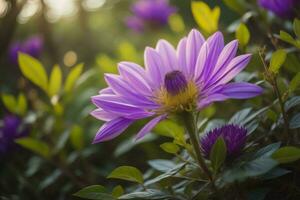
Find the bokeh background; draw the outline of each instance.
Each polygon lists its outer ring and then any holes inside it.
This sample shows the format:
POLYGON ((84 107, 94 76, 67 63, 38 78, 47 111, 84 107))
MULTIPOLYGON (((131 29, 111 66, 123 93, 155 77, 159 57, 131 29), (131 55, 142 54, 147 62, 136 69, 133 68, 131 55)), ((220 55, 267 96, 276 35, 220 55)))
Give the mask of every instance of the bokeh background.
MULTIPOLYGON (((100 89, 105 87, 102 73, 116 73, 118 61, 132 61, 143 64, 143 51, 146 46, 154 46, 158 39, 164 38, 175 44, 193 28, 198 28, 191 11, 189 0, 171 0, 170 3, 177 8, 176 13, 170 17, 168 24, 162 27, 149 28, 143 32, 137 32, 128 28, 125 22, 126 17, 132 15, 130 7, 135 0, 0 0, 0 93, 5 96, 10 107, 1 101, 0 106, 0 116, 17 113, 22 122, 22 128, 27 130, 33 140, 21 145, 27 148, 14 145, 1 156, 0 165, 0 198, 4 200, 32 199, 73 199, 72 194, 84 186, 95 184, 101 184, 113 189, 114 184, 105 178, 112 169, 120 165, 130 165, 135 166, 142 170, 147 168, 147 160, 170 157, 157 146, 168 138, 160 137, 158 142, 158 134, 164 134, 168 127, 181 130, 176 124, 167 124, 156 128, 156 134, 151 134, 139 142, 133 142, 134 133, 142 127, 143 121, 132 126, 123 134, 109 143, 91 144, 95 134, 102 123, 89 115, 94 108, 90 101, 90 97, 97 94, 100 89), (62 87, 54 94, 49 94, 23 76, 18 63, 11 54, 14 45, 25 43, 33 37, 39 38, 38 45, 42 45, 35 57, 41 62, 49 78, 54 65, 58 65, 62 73, 62 87), (22 105, 23 112, 19 112, 14 109, 19 103, 13 103, 20 100, 24 96, 26 100, 22 105), (77 80, 66 90, 66 81, 71 75, 77 80)), ((227 27, 240 17, 239 13, 233 12, 220 1, 216 0, 207 0, 206 3, 212 7, 218 5, 222 9, 219 26, 224 32, 227 42, 235 37, 234 33, 227 27)), ((219 108, 218 117, 231 116, 234 112, 234 107, 245 102, 234 102, 234 105, 227 102, 219 106, 213 106, 203 111, 204 116, 212 117, 219 108)), ((261 99, 253 99, 247 103, 259 107, 261 99)), ((253 36, 252 40, 258 41, 264 38, 253 36)), ((249 71, 256 68, 254 59, 249 71)), ((243 74, 245 79, 248 74, 243 74)))

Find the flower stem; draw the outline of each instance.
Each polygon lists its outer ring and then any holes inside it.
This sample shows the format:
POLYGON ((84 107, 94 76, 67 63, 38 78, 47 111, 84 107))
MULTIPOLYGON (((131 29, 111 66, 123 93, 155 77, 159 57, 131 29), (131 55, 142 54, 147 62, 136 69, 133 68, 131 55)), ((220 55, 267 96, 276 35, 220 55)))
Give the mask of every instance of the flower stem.
POLYGON ((195 119, 193 114, 189 112, 186 112, 182 114, 182 120, 189 135, 191 144, 192 144, 196 157, 197 161, 199 165, 203 171, 207 176, 213 185, 214 188, 214 181, 212 175, 207 166, 203 157, 202 156, 200 149, 199 138, 198 139, 196 124, 195 119))

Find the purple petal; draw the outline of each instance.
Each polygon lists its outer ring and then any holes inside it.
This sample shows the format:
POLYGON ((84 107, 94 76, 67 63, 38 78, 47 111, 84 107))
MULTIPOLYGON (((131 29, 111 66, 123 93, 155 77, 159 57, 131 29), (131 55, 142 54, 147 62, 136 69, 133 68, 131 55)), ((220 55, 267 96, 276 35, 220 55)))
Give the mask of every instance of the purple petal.
POLYGON ((191 77, 194 75, 195 67, 200 50, 201 47, 205 41, 205 40, 201 33, 195 29, 193 29, 189 34, 187 39, 186 52, 187 64, 188 72, 191 77))
POLYGON ((229 83, 224 86, 221 92, 224 95, 234 99, 245 99, 254 97, 259 95, 262 94, 263 90, 262 88, 254 84, 248 83, 229 83))
POLYGON ((205 62, 205 65, 202 77, 202 79, 206 81, 209 80, 215 67, 217 61, 221 52, 224 47, 224 40, 223 36, 221 32, 217 32, 211 36, 207 39, 207 41, 209 48, 209 52, 208 57, 205 62))
POLYGON ((186 57, 186 51, 187 39, 185 36, 183 39, 182 38, 178 44, 177 49, 177 54, 179 67, 184 74, 184 75, 188 76, 187 62, 186 57))
POLYGON ((122 99, 125 99, 131 102, 132 104, 140 106, 145 106, 146 108, 155 106, 156 104, 141 94, 136 92, 136 91, 131 89, 133 88, 119 76, 118 75, 110 74, 105 74, 105 79, 106 81, 116 94, 118 94, 124 98, 122 99))
POLYGON ((202 76, 206 66, 206 61, 208 60, 209 54, 209 50, 210 52, 209 46, 207 42, 205 42, 202 46, 200 51, 199 54, 196 65, 194 76, 195 81, 198 82, 201 77, 202 76))
POLYGON ((135 121, 133 120, 120 117, 105 123, 99 130, 96 135, 94 139, 93 144, 101 142, 110 140, 118 136, 130 125, 135 121))
POLYGON ((100 108, 97 109, 93 110, 90 114, 97 119, 104 121, 109 121, 114 119, 118 117, 119 116, 113 113, 107 112, 100 108))
POLYGON ((99 91, 99 94, 114 94, 113 90, 109 87, 102 89, 99 91))
POLYGON ((130 87, 134 89, 139 93, 150 96, 152 93, 152 91, 146 80, 136 71, 125 64, 121 63, 119 63, 118 67, 120 74, 130 87))
POLYGON ((127 118, 134 119, 139 119, 151 116, 154 114, 150 112, 147 112, 144 110, 131 104, 124 102, 123 103, 119 96, 111 95, 99 95, 97 96, 92 97, 92 101, 97 107, 102 109, 106 111, 106 112, 110 112, 120 116, 123 116, 127 118))
POLYGON ((200 100, 197 105, 197 106, 199 110, 204 108, 208 106, 214 102, 221 101, 223 101, 229 98, 229 97, 226 96, 222 94, 217 93, 213 93, 215 94, 212 94, 204 98, 200 98, 200 100))
POLYGON ((238 56, 231 60, 231 61, 226 68, 223 73, 214 84, 214 85, 218 85, 226 83, 230 81, 231 80, 246 67, 249 62, 251 58, 251 54, 247 54, 239 56, 238 56))
POLYGON ((152 85, 155 89, 160 87, 163 81, 164 76, 166 73, 166 71, 163 66, 163 63, 159 54, 153 49, 149 47, 147 47, 145 51, 144 59, 146 70, 146 71, 151 78, 151 81, 152 85))
POLYGON ((136 140, 138 140, 142 138, 153 129, 156 125, 158 123, 162 120, 166 118, 166 115, 163 115, 159 116, 155 118, 154 118, 147 123, 139 132, 136 137, 136 140))
POLYGON ((159 40, 157 44, 157 45, 156 49, 159 54, 161 57, 163 62, 163 66, 160 67, 166 68, 166 72, 172 71, 174 70, 178 70, 178 63, 175 49, 174 48, 170 43, 164 40, 159 40))

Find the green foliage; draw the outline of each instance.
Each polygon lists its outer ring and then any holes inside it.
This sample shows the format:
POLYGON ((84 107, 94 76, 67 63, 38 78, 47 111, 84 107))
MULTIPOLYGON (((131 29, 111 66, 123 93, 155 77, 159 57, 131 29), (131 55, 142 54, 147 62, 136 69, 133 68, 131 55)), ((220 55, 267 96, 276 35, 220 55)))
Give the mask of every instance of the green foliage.
POLYGON ((121 166, 112 171, 110 174, 107 178, 112 178, 125 180, 133 182, 136 182, 142 184, 144 181, 142 173, 136 168, 135 167, 127 166, 121 166))
POLYGON ((79 150, 83 149, 84 145, 84 137, 83 132, 80 126, 76 125, 74 125, 71 130, 70 137, 71 143, 75 149, 79 150))
POLYGON ((83 63, 79 64, 73 67, 69 74, 68 75, 64 86, 64 90, 67 94, 68 93, 74 88, 76 81, 79 77, 82 72, 83 68, 83 64, 81 64, 83 63))
POLYGON ((23 116, 26 114, 27 110, 27 101, 25 96, 21 93, 19 93, 17 100, 14 96, 7 94, 2 94, 2 101, 7 110, 18 115, 23 116))
POLYGON ((165 151, 165 152, 173 154, 175 154, 181 149, 178 147, 179 146, 175 144, 170 142, 166 142, 168 143, 164 143, 159 146, 165 151))
POLYGON ((249 43, 250 37, 250 33, 246 25, 242 23, 238 26, 238 27, 236 31, 236 38, 238 39, 239 43, 242 47, 244 47, 249 43))
POLYGON ((298 72, 293 78, 290 83, 289 85, 289 89, 292 93, 293 92, 300 86, 300 72, 298 72))
POLYGON ((114 187, 112 191, 112 196, 116 198, 117 198, 124 194, 124 190, 122 186, 118 185, 119 186, 114 187))
POLYGON ((287 146, 279 149, 272 154, 272 158, 279 162, 280 163, 288 163, 296 161, 300 159, 300 148, 295 147, 291 146, 287 146))
POLYGON ((60 67, 57 65, 55 65, 52 70, 49 81, 48 93, 49 97, 51 97, 55 95, 57 95, 61 88, 62 80, 62 73, 60 67))
POLYGON ((211 9, 205 2, 199 1, 192 1, 191 5, 192 13, 196 22, 198 25, 205 33, 210 34, 214 33, 218 28, 220 14, 221 14, 220 8, 217 5, 215 8, 211 9))
POLYGON ((244 1, 236 0, 223 0, 224 3, 231 9, 240 14, 244 14, 246 9, 245 3, 244 1))
POLYGON ((289 124, 290 128, 291 129, 295 129, 300 128, 300 113, 298 113, 293 116, 292 117, 289 124))
POLYGON ((212 149, 209 156, 211 163, 211 165, 215 173, 217 173, 219 169, 222 165, 224 162, 226 158, 227 152, 226 144, 223 138, 221 137, 219 137, 216 141, 212 148, 212 149))
POLYGON ((270 63, 270 67, 269 70, 274 73, 277 74, 284 63, 287 55, 286 51, 282 49, 275 51, 272 55, 270 63))
POLYGON ((293 28, 294 32, 299 39, 300 37, 300 20, 296 18, 295 19, 293 23, 293 28))
POLYGON ((32 138, 29 137, 25 138, 21 138, 14 141, 23 147, 39 155, 44 157, 45 158, 49 158, 50 156, 50 150, 49 146, 45 143, 39 140, 32 138))
POLYGON ((134 192, 129 194, 125 194, 125 195, 119 197, 119 199, 144 199, 148 200, 161 199, 167 199, 171 197, 160 190, 152 189, 148 189, 147 191, 139 192, 134 192))
POLYGON ((169 24, 171 29, 175 32, 180 33, 184 32, 185 28, 185 25, 182 17, 178 14, 174 14, 170 16, 169 19, 169 24))
POLYGON ((48 88, 48 79, 44 66, 36 59, 28 55, 21 53, 19 53, 19 64, 21 71, 26 78, 42 89, 47 92, 48 88))
POLYGON ((105 193, 106 189, 103 186, 99 185, 93 185, 86 187, 80 190, 74 194, 72 195, 86 199, 97 200, 111 200, 115 199, 114 197, 109 194, 105 193))

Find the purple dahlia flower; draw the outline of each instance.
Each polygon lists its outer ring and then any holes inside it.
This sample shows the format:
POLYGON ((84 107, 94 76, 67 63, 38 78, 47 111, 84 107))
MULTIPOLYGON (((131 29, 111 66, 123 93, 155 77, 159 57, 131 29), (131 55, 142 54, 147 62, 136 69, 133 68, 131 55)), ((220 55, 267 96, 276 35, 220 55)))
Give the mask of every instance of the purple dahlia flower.
POLYGON ((137 135, 137 139, 141 138, 150 131, 158 123, 169 115, 191 110, 195 111, 200 110, 214 102, 230 99, 247 99, 258 95, 262 93, 262 88, 256 85, 248 83, 229 83, 238 73, 244 69, 250 60, 251 54, 235 56, 238 48, 238 42, 235 40, 224 46, 223 35, 218 31, 206 40, 197 30, 192 30, 187 37, 181 39, 176 50, 171 44, 164 40, 160 40, 157 44, 156 49, 147 47, 144 54, 145 68, 130 62, 123 62, 119 63, 118 68, 120 75, 110 74, 105 74, 105 79, 108 85, 108 87, 100 91, 98 96, 92 96, 92 101, 98 108, 91 113, 96 118, 107 122, 100 129, 96 135, 94 143, 105 141, 115 138, 120 134, 130 125, 137 120, 147 118, 151 118, 150 122, 145 125, 137 135))
POLYGON ((4 117, 1 125, 0 126, 0 155, 2 155, 6 153, 13 147, 14 143, 14 139, 26 136, 28 133, 28 129, 22 127, 22 122, 20 118, 14 115, 8 115, 4 117))
POLYGON ((25 53, 37 58, 39 57, 42 51, 43 47, 43 39, 39 36, 32 36, 22 43, 20 42, 16 42, 12 44, 9 50, 9 57, 11 62, 15 64, 19 63, 18 62, 18 52, 20 52, 25 53))
POLYGON ((258 2, 260 6, 268 10, 269 10, 278 16, 284 18, 291 18, 296 15, 295 14, 294 10, 297 5, 299 5, 300 1, 300 0, 259 0, 258 2))
POLYGON ((236 157, 240 154, 246 143, 247 131, 245 128, 237 126, 238 125, 226 125, 219 128, 216 128, 207 133, 206 135, 201 138, 200 143, 203 154, 208 159, 213 146, 218 138, 221 137, 223 138, 226 144, 227 150, 227 156, 230 158, 236 157))
POLYGON ((131 7, 132 13, 133 11, 133 16, 131 16, 126 19, 126 23, 128 27, 138 32, 140 32, 145 29, 143 28, 148 25, 161 26, 167 24, 169 16, 175 12, 176 8, 172 6, 169 5, 169 1, 167 0, 139 0, 131 7))

